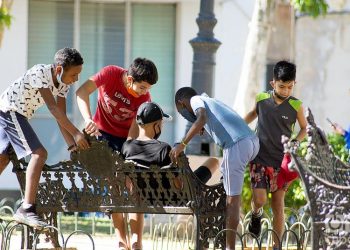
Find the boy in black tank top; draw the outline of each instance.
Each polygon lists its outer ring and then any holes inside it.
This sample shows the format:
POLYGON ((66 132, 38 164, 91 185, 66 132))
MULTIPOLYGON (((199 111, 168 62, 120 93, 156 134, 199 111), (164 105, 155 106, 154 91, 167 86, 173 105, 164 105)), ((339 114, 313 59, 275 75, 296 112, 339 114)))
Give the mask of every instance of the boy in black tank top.
POLYGON ((283 146, 280 136, 284 135, 290 138, 294 128, 295 122, 298 121, 301 130, 293 140, 296 144, 306 136, 306 120, 301 101, 291 96, 295 84, 296 66, 290 62, 284 61, 280 61, 274 67, 273 72, 274 78, 270 83, 274 91, 259 93, 256 98, 256 104, 253 109, 244 118, 248 124, 258 117, 256 131, 259 138, 260 146, 259 152, 255 159, 250 163, 250 168, 251 184, 253 193, 252 200, 252 217, 248 228, 250 232, 257 236, 260 236, 262 212, 267 199, 267 189, 272 193, 272 199, 271 206, 273 213, 273 229, 276 233, 279 239, 274 235, 274 250, 280 249, 279 241, 283 235, 284 227, 284 199, 286 190, 291 181, 281 178, 282 174, 281 166, 284 155, 283 146))

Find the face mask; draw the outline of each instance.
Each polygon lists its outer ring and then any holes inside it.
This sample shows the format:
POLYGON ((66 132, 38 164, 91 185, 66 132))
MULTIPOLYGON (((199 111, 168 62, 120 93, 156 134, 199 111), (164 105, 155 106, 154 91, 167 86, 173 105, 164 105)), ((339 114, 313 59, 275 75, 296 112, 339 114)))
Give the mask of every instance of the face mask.
POLYGON ((64 82, 62 80, 63 73, 64 71, 63 67, 60 68, 62 68, 61 73, 56 76, 57 80, 60 85, 64 84, 64 82))
POLYGON ((184 108, 180 110, 179 109, 179 113, 187 120, 193 123, 197 120, 196 116, 189 111, 185 108, 184 108))
POLYGON ((156 140, 160 137, 161 133, 161 131, 159 127, 159 132, 156 132, 155 126, 157 125, 155 123, 154 128, 154 137, 152 137, 156 140))
POLYGON ((132 87, 133 86, 133 82, 131 85, 127 87, 127 92, 131 95, 136 98, 137 98, 141 97, 137 94, 137 91, 136 93, 132 87))
POLYGON ((280 95, 274 90, 273 91, 274 95, 281 100, 287 100, 285 99, 289 98, 289 96, 285 97, 280 95))

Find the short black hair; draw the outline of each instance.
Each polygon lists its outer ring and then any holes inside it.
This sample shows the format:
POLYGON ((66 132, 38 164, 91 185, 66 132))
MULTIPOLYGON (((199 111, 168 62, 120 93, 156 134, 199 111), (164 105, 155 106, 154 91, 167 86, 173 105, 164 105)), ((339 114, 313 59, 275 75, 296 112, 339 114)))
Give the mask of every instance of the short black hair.
POLYGON ((196 90, 190 87, 183 87, 178 90, 177 91, 175 95, 175 103, 176 103, 181 100, 188 99, 192 98, 192 97, 197 95, 197 94, 196 90))
POLYGON ((144 58, 136 58, 132 63, 129 68, 128 71, 128 75, 132 76, 134 80, 134 81, 139 82, 144 81, 152 85, 156 83, 158 80, 158 73, 157 69, 155 65, 151 60, 144 58))
POLYGON ((78 66, 83 64, 85 62, 84 61, 80 53, 75 49, 66 47, 57 51, 54 57, 54 60, 55 66, 59 66, 59 65, 66 69, 72 66, 78 66))
POLYGON ((274 80, 285 82, 295 80, 296 76, 296 65, 290 62, 284 60, 276 63, 273 70, 273 74, 274 80))

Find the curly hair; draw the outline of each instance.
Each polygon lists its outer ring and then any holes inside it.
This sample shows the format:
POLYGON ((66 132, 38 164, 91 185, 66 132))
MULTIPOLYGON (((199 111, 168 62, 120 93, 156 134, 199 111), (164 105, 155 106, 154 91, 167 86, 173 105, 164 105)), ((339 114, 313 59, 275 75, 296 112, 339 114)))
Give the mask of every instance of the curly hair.
POLYGON ((83 64, 85 62, 84 61, 81 55, 76 49, 72 48, 67 48, 67 47, 57 51, 54 57, 54 62, 55 66, 61 65, 64 69, 71 67, 72 66, 78 66, 83 64))

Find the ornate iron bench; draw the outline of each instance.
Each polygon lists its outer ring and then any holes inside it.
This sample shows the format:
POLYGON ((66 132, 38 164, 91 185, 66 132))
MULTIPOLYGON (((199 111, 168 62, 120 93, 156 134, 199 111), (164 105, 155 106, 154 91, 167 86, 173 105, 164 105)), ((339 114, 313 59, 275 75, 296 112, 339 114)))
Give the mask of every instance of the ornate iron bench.
POLYGON ((350 166, 342 162, 339 158, 335 156, 329 144, 323 131, 315 123, 314 118, 310 110, 307 110, 307 120, 308 124, 307 128, 308 140, 307 155, 303 158, 298 156, 293 148, 285 142, 284 146, 292 155, 294 166, 298 171, 302 180, 307 197, 312 219, 312 249, 350 249, 350 166))
MULTIPOLYGON (((226 197, 224 189, 221 183, 212 186, 208 186, 200 182, 190 169, 187 157, 183 154, 180 158, 176 167, 160 168, 154 165, 146 169, 138 167, 132 162, 124 161, 118 152, 112 152, 106 142, 101 142, 90 138, 91 145, 90 149, 73 153, 70 160, 61 162, 51 166, 45 165, 42 173, 42 177, 37 196, 37 209, 51 225, 57 226, 57 212, 103 212, 109 214, 115 212, 169 214, 193 214, 195 219, 196 231, 195 249, 201 249, 209 247, 210 242, 225 225, 225 211, 226 197), (182 188, 175 187, 174 178, 182 180, 182 188), (127 177, 132 183, 132 189, 125 187, 127 177), (168 186, 164 185, 164 178, 168 181, 168 186), (140 181, 143 183, 140 188, 140 181)), ((12 157, 13 169, 17 176, 23 193, 25 185, 25 174, 27 163, 23 160, 18 160, 12 157)), ((48 233, 54 245, 59 246, 57 230, 48 233)), ((224 238, 218 242, 216 247, 224 249, 225 242, 224 238)))

